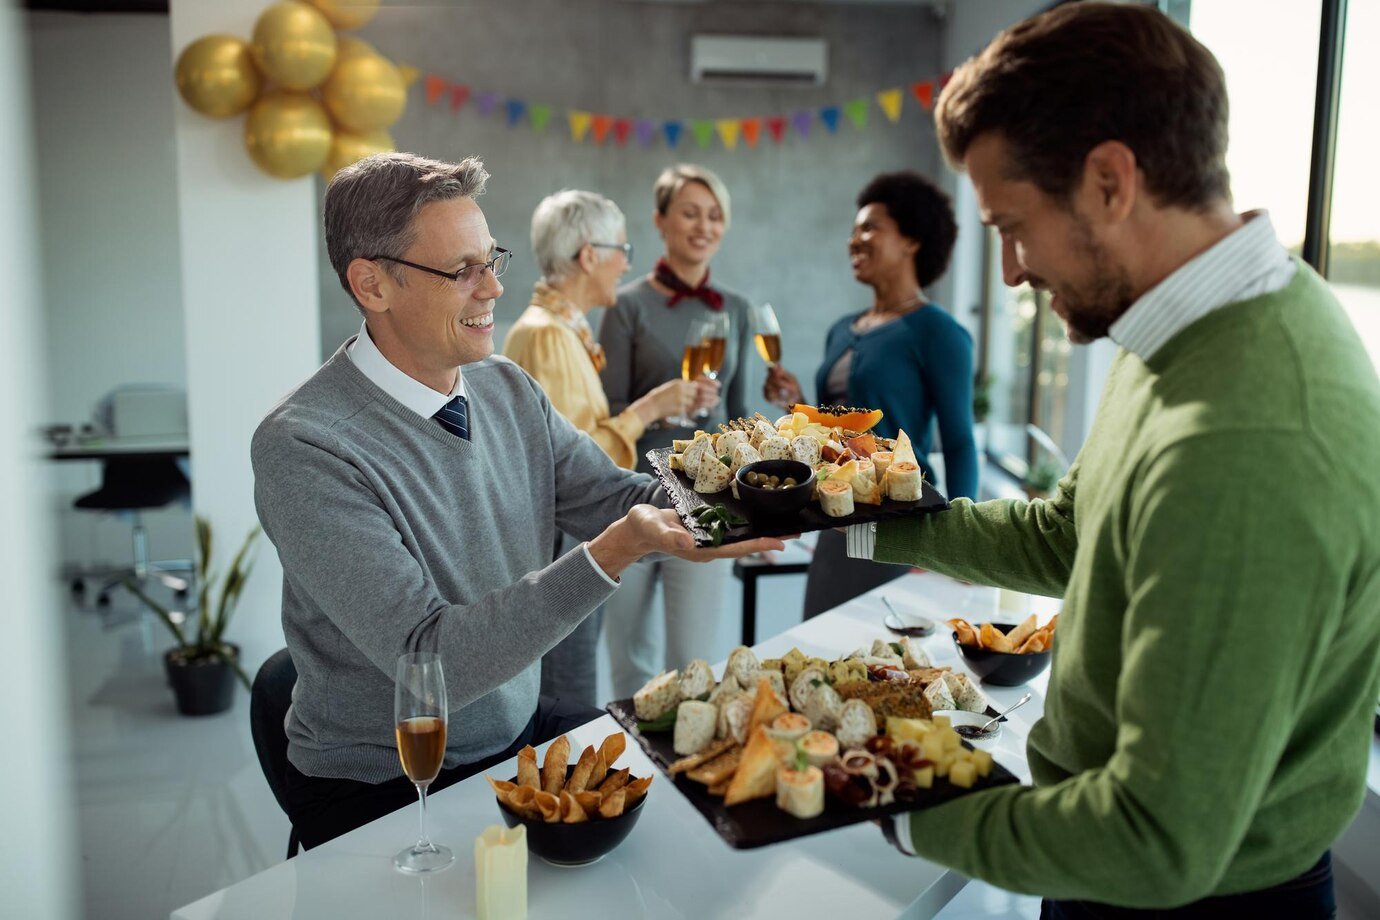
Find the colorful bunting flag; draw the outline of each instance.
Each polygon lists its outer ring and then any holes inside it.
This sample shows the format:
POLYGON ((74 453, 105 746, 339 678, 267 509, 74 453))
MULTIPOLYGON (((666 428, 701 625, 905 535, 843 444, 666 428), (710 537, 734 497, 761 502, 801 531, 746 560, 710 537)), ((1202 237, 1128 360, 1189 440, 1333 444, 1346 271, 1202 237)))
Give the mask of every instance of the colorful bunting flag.
POLYGON ((866 128, 869 103, 866 97, 849 101, 844 106, 844 111, 852 123, 859 129, 866 128))
POLYGON ((635 132, 639 145, 644 148, 648 147, 654 139, 656 128, 655 123, 646 119, 638 119, 635 124, 635 132))
POLYGON ((523 100, 515 99, 511 99, 506 102, 505 106, 508 126, 513 127, 517 125, 521 119, 526 109, 526 104, 523 100))
POLYGON ((452 112, 458 112, 465 104, 470 94, 470 90, 468 86, 462 85, 452 85, 450 88, 450 107, 452 112))
POLYGON ((894 123, 898 121, 901 113, 903 97, 902 91, 898 88, 878 92, 876 96, 879 105, 890 122, 894 123))
POLYGON ((840 116, 840 110, 838 106, 826 106, 820 108, 819 113, 820 118, 829 133, 836 133, 840 116))
POLYGON ((711 120, 703 119, 696 119, 691 121, 691 129, 697 143, 700 148, 706 148, 712 141, 715 129, 714 124, 711 120))
POLYGON ((663 128, 667 141, 668 147, 673 148, 677 147, 683 128, 683 124, 679 121, 666 121, 663 128))
POLYGON ((532 104, 529 109, 529 119, 535 131, 539 132, 543 131, 549 120, 552 111, 550 106, 538 104, 532 104))
POLYGON ((428 74, 426 78, 426 100, 428 105, 432 105, 437 102, 446 89, 446 81, 439 76, 428 74))
POLYGON ((813 115, 808 111, 802 110, 795 113, 792 118, 792 125, 802 138, 808 138, 811 125, 813 120, 813 115))
POLYGON ((911 86, 911 91, 923 109, 928 110, 932 108, 934 97, 934 85, 933 81, 922 81, 916 83, 911 86))
POLYGON ((591 114, 583 111, 571 111, 568 115, 571 136, 573 141, 577 143, 582 142, 591 125, 591 114))
POLYGON ((786 126, 786 118, 782 116, 774 116, 766 119, 766 124, 769 132, 774 142, 778 144, 782 142, 786 126))
POLYGON ((736 119, 721 119, 716 121, 716 129, 726 149, 731 150, 736 148, 740 130, 740 121, 736 119))
POLYGON ((479 94, 476 98, 477 107, 482 115, 487 116, 491 115, 494 111, 499 102, 499 98, 497 94, 493 92, 484 92, 479 94))
POLYGON ((632 130, 632 123, 631 119, 622 118, 615 120, 613 127, 616 144, 621 147, 624 146, 632 130))
POLYGON ((602 114, 595 114, 592 121, 593 138, 596 145, 602 145, 604 142, 613 123, 613 119, 610 116, 602 114))
POLYGON ((749 148, 755 148, 759 140, 761 124, 761 118, 742 118, 741 125, 742 135, 749 148))

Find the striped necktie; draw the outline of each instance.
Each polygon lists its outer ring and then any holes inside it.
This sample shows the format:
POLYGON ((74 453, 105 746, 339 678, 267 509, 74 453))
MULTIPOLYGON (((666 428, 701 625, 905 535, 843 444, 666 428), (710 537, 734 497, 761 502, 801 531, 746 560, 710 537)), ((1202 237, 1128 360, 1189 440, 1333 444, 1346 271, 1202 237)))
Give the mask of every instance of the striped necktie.
POLYGON ((448 432, 464 440, 469 440, 467 404, 463 396, 457 395, 433 416, 448 432))

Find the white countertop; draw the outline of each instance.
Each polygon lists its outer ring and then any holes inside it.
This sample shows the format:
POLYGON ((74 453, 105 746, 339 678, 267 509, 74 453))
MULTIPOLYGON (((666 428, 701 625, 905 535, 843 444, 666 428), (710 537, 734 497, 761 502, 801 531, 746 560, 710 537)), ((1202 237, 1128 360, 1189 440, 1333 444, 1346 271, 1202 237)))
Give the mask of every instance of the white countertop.
MULTIPOLYGON (((744 918, 770 916, 932 917, 965 885, 968 879, 932 863, 902 856, 885 842, 878 827, 869 823, 745 852, 730 848, 634 745, 630 744, 622 762, 637 774, 656 773, 643 814, 628 840, 600 862, 579 869, 555 868, 532 856, 529 865, 529 916, 563 918, 744 918)), ((502 823, 493 794, 481 774, 429 797, 429 823, 433 839, 456 851, 456 865, 425 880, 400 874, 392 866, 392 854, 415 839, 417 819, 415 804, 173 912, 173 920, 376 917, 459 918, 474 917, 474 839, 488 825, 502 823)), ((884 611, 874 595, 885 592, 898 608, 939 619, 955 616, 989 619, 996 608, 996 592, 930 574, 912 574, 755 646, 761 657, 777 657, 796 645, 807 653, 833 658, 887 634, 880 624, 884 611)), ((1047 673, 1024 688, 983 688, 994 706, 1001 708, 1030 688, 1036 699, 1011 716, 993 753, 999 762, 1028 782, 1023 740, 1042 707, 1047 673)), ((946 628, 922 641, 936 664, 962 667, 946 628)), ((574 749, 596 743, 618 727, 608 715, 571 733, 574 749)), ((494 776, 513 776, 515 761, 492 769, 494 776)), ((1036 598, 1044 620, 1058 603, 1036 598)))

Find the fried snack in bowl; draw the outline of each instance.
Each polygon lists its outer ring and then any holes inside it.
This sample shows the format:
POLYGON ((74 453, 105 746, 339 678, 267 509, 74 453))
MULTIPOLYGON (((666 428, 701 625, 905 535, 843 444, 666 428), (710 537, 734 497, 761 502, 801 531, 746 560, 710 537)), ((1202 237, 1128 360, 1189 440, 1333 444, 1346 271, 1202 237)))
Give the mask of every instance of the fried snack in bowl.
POLYGON ((1025 624, 984 623, 975 633, 979 641, 972 643, 964 642, 961 637, 964 632, 955 625, 953 638, 958 651, 974 674, 988 684, 1000 686, 1017 686, 1025 683, 1042 673, 1048 666, 1051 658, 1053 629, 1051 624, 1030 632, 1019 647, 1013 647, 1010 637, 1022 628, 1030 628, 1025 624))
POLYGON ((632 830, 646 802, 653 776, 633 777, 627 767, 610 771, 604 757, 619 758, 625 750, 626 738, 620 733, 608 737, 601 746, 586 748, 574 764, 570 764, 570 741, 565 735, 553 742, 539 771, 533 749, 525 747, 518 757, 518 775, 507 780, 486 777, 495 793, 501 816, 508 827, 525 826, 529 850, 547 862, 564 867, 592 864, 620 845, 632 830), (594 785, 594 775, 602 769, 597 789, 594 785))

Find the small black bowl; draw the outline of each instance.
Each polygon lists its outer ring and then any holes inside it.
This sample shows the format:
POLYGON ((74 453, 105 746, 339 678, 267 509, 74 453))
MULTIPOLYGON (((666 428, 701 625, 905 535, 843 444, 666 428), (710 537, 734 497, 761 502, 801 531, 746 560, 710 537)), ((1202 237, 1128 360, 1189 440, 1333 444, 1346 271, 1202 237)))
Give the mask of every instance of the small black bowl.
MULTIPOLYGON (((527 844, 530 851, 550 864, 563 867, 578 867, 594 863, 618 847, 631 832, 647 799, 648 790, 633 805, 616 818, 591 817, 588 821, 575 824, 551 823, 525 817, 513 811, 504 802, 496 800, 503 820, 509 828, 522 824, 526 829, 527 844)), ((575 769, 572 765, 567 767, 567 781, 575 769)), ((508 781, 516 783, 516 776, 508 781)))
MULTIPOLYGON (((1052 646, 1044 651, 1021 654, 1000 652, 969 646, 960 642, 956 631, 952 633, 954 643, 973 672, 984 682, 998 686, 1019 686, 1039 675, 1048 667, 1052 654, 1052 646)), ((1005 634, 1015 628, 1016 624, 992 623, 994 627, 1005 634)))
POLYGON ((750 516, 763 518, 788 516, 798 513, 809 504, 815 474, 813 469, 805 463, 794 460, 777 459, 759 461, 747 464, 740 468, 736 474, 738 496, 750 516), (750 472, 778 476, 783 480, 789 477, 796 479, 797 484, 788 488, 767 489, 747 484, 746 474, 750 472))

